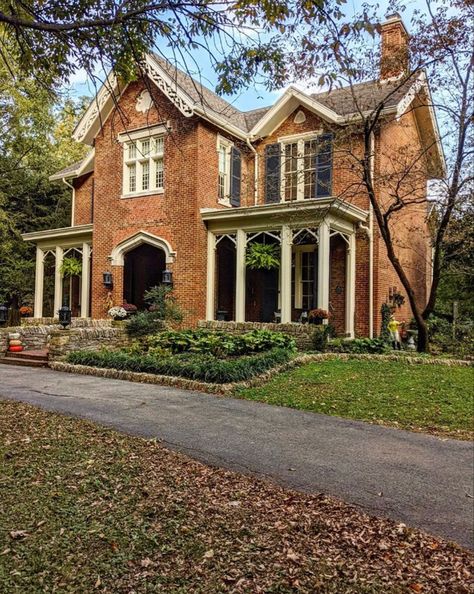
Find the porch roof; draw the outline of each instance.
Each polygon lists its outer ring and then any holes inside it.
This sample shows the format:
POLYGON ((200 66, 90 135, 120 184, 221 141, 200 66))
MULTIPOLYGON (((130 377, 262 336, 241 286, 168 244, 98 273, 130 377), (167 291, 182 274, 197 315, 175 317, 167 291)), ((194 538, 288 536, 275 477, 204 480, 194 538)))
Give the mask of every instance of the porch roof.
POLYGON ((24 241, 30 241, 35 243, 42 247, 52 247, 58 245, 65 247, 78 244, 84 241, 90 241, 92 238, 93 224, 86 224, 70 227, 59 228, 21 234, 24 241))
POLYGON ((203 221, 207 223, 210 230, 228 229, 237 227, 246 228, 267 228, 273 225, 285 224, 297 227, 303 224, 317 224, 329 216, 331 220, 340 221, 351 224, 365 223, 368 218, 368 211, 336 198, 319 199, 244 207, 232 207, 215 209, 205 208, 200 210, 203 221))

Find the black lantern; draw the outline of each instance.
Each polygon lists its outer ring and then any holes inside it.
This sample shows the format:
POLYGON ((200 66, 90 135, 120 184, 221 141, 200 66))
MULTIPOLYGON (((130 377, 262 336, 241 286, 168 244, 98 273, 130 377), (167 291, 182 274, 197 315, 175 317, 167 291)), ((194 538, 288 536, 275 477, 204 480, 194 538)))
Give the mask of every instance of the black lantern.
POLYGON ((59 323, 62 325, 64 329, 71 324, 71 319, 72 313, 71 308, 70 308, 65 304, 59 309, 58 313, 59 317, 59 323))
POLYGON ((169 269, 168 271, 167 269, 163 271, 162 276, 162 284, 171 287, 173 286, 173 274, 169 269))
POLYGON ((106 288, 111 289, 113 285, 113 282, 112 273, 108 271, 107 271, 103 273, 103 284, 106 288))
POLYGON ((0 305, 0 324, 6 324, 8 317, 8 307, 7 307, 4 305, 0 305))

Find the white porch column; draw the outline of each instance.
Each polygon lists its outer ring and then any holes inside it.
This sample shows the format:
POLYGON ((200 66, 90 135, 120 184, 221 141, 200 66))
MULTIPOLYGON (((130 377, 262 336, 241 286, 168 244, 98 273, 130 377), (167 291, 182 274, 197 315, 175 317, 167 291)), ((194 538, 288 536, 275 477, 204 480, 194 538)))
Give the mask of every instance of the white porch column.
POLYGON ((318 254, 318 292, 317 290, 318 307, 327 310, 329 309, 329 286, 330 264, 330 232, 329 223, 323 221, 319 227, 318 254))
POLYGON ((356 235, 353 233, 348 236, 349 242, 347 246, 346 257, 346 272, 345 287, 346 301, 345 305, 346 315, 345 326, 347 335, 351 338, 355 338, 355 294, 356 286, 355 282, 356 270, 356 235))
POLYGON ((208 230, 207 237, 207 274, 206 297, 206 320, 211 321, 215 319, 215 281, 216 259, 216 238, 215 234, 208 230))
POLYGON ((41 248, 37 247, 36 252, 35 285, 34 304, 34 318, 43 318, 43 306, 44 284, 44 252, 41 248))
POLYGON ((90 257, 91 251, 89 243, 84 242, 82 246, 82 270, 81 293, 81 309, 80 314, 81 318, 86 318, 89 316, 90 286, 90 257))
POLYGON ((56 246, 55 255, 55 276, 54 297, 54 301, 53 316, 58 318, 58 311, 62 305, 62 297, 63 293, 61 268, 63 261, 63 248, 59 246, 56 246))
POLYGON ((281 232, 281 251, 280 274, 280 283, 281 323, 291 323, 291 275, 292 253, 292 231, 287 225, 283 225, 281 232))
POLYGON ((245 322, 246 291, 246 266, 245 262, 246 246, 246 234, 244 230, 238 229, 236 233, 236 270, 235 321, 240 322, 245 322))

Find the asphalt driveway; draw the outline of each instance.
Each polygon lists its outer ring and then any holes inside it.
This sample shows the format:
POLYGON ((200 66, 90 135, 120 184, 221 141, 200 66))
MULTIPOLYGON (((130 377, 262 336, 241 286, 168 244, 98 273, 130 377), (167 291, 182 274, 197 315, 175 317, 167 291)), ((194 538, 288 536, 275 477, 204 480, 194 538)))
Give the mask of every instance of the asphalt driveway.
POLYGON ((55 372, 51 370, 0 366, 0 396, 30 403, 46 409, 93 420, 131 434, 158 438, 168 447, 185 453, 206 463, 265 477, 289 487, 306 491, 332 494, 358 506, 371 513, 388 517, 455 541, 464 546, 473 547, 473 519, 474 449, 472 443, 445 439, 348 420, 247 401, 220 397, 167 387, 55 372))

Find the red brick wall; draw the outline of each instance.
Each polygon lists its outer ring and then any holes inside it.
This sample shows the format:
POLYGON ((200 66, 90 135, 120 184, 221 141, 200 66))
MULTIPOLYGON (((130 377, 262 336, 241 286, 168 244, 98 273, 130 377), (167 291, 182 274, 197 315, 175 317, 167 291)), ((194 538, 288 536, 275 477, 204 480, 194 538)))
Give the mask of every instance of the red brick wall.
MULTIPOLYGON (((393 217, 391 229, 395 251, 414 289, 417 300, 423 308, 427 295, 427 270, 430 261, 429 232, 426 217, 427 208, 426 197, 426 174, 425 163, 419 158, 422 151, 413 112, 408 112, 398 121, 388 122, 379 135, 376 145, 376 173, 378 181, 378 195, 385 210, 393 201, 394 186, 403 178, 400 190, 405 198, 406 204, 397 216, 393 217), (413 167, 413 163, 418 161, 417 167, 413 167), (402 175, 409 170, 409 175, 402 175)), ((374 287, 375 297, 375 332, 380 333, 381 315, 380 311, 383 303, 389 301, 389 292, 394 288, 405 297, 405 304, 396 310, 396 317, 408 320, 413 317, 406 293, 388 257, 386 247, 375 222, 375 233, 374 244, 376 256, 375 261, 374 287)))
POLYGON ((345 308, 346 286, 345 278, 346 272, 346 242, 339 236, 334 236, 330 242, 330 272, 329 295, 330 309, 331 317, 329 321, 335 328, 337 334, 344 336, 345 332, 345 308))
POLYGON ((92 224, 92 211, 93 195, 94 175, 91 173, 82 176, 74 180, 74 225, 92 224))
MULTIPOLYGON (((185 118, 158 90, 154 91, 155 105, 145 114, 135 111, 136 100, 143 88, 141 83, 135 82, 128 87, 120 101, 120 108, 108 118, 95 143, 95 179, 93 217, 94 224, 92 274, 92 315, 99 318, 105 316, 107 291, 102 284, 102 273, 110 267, 108 257, 118 243, 142 230, 166 239, 177 253, 175 262, 171 265, 174 275, 176 296, 186 313, 186 323, 193 323, 205 316, 206 268, 206 230, 200 215, 200 207, 217 207, 217 159, 216 140, 217 128, 195 117, 185 118), (166 121, 171 123, 172 132, 167 136, 165 146, 165 193, 143 197, 122 198, 122 146, 116 138, 120 132, 157 124, 166 121)), ((368 198, 356 183, 359 178, 348 155, 361 150, 360 137, 345 138, 346 146, 336 144, 334 159, 333 194, 368 210, 368 198)), ((358 231, 356 250, 356 335, 368 335, 368 312, 369 243, 365 233, 358 231)), ((422 254, 415 262, 413 276, 418 292, 424 290, 425 278, 418 269, 422 258, 426 271, 426 234, 420 218, 424 206, 410 211, 408 219, 397 222, 397 237, 422 254)), ((374 294, 375 332, 379 331, 379 311, 390 286, 401 286, 388 262, 377 233, 374 240, 374 294)), ((294 113, 269 137, 259 143, 260 166, 258 179, 260 204, 264 203, 264 147, 276 141, 278 137, 328 128, 318 117, 303 109, 307 115, 304 124, 294 124, 294 113)), ((405 117, 401 123, 395 123, 385 131, 379 141, 376 166, 379 172, 393 155, 392 147, 403 139, 413 142, 417 131, 412 121, 405 117)), ((254 205, 254 156, 245 144, 234 139, 242 154, 242 206, 254 205)), ((76 224, 90 222, 90 205, 93 175, 76 181, 76 224)), ((345 259, 341 253, 341 261, 332 260, 331 302, 337 311, 337 325, 342 333, 344 318, 344 293, 335 295, 333 289, 342 282, 345 259)), ((112 271, 114 276, 113 303, 121 304, 123 291, 123 268, 115 266, 112 271)), ((401 247, 409 262, 413 253, 401 247)))

